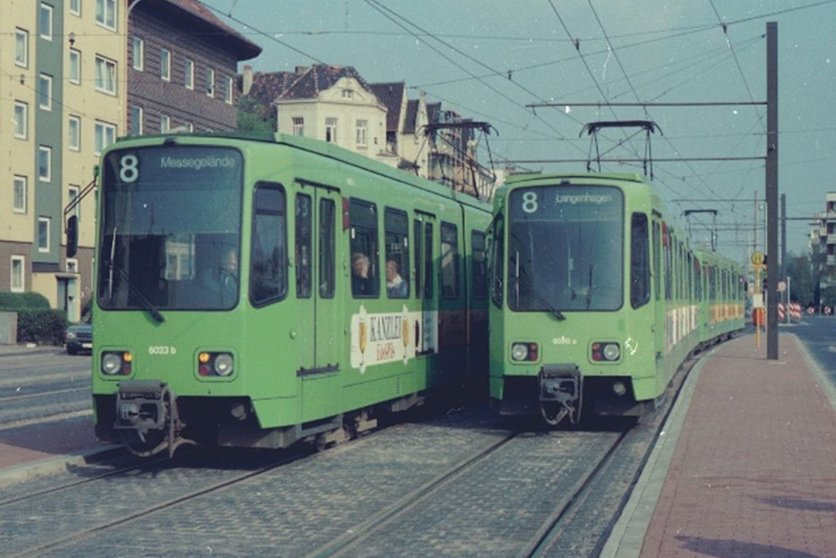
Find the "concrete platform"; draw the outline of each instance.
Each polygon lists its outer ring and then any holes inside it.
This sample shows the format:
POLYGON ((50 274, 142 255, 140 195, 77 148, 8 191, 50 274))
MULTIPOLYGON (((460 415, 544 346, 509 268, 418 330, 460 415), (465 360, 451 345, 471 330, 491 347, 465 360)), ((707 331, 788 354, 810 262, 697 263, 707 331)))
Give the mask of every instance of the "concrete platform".
POLYGON ((836 405, 831 385, 794 335, 781 335, 780 360, 766 360, 765 342, 757 349, 754 335, 746 335, 716 347, 692 372, 663 435, 602 555, 612 557, 721 556, 725 557, 774 556, 798 558, 836 556, 836 405))

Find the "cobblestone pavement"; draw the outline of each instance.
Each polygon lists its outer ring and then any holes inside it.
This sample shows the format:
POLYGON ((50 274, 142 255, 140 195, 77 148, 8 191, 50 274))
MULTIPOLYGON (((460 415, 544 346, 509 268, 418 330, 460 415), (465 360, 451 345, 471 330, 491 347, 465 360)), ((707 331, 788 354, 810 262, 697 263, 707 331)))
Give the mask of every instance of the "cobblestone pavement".
MULTIPOLYGON (((519 435, 467 471, 444 482, 438 490, 389 517, 394 504, 505 437, 509 431, 496 427, 496 420, 458 418, 419 423, 404 423, 247 480, 240 484, 181 503, 45 553, 49 556, 303 556, 348 535, 370 519, 386 519, 380 529, 358 539, 343 555, 360 556, 509 556, 526 546, 549 514, 573 493, 573 485, 611 445, 617 432, 544 432, 519 435)), ((240 468, 208 467, 176 466, 117 477, 29 501, 0 507, 0 549, 13 554, 68 537, 157 503, 161 503, 241 473, 240 468)), ((31 490, 38 482, 34 481, 19 490, 31 490)))

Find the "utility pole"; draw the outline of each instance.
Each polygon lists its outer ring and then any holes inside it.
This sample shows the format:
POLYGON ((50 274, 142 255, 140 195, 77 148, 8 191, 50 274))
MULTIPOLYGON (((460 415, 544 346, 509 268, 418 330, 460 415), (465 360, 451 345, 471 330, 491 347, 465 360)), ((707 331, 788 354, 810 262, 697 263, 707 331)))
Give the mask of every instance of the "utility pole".
POLYGON ((777 22, 766 22, 767 76, 767 143, 765 183, 767 210, 767 253, 772 261, 767 267, 767 360, 777 360, 779 356, 778 329, 778 284, 781 265, 778 261, 778 204, 779 200, 778 173, 778 50, 777 38, 778 34, 777 22))
POLYGON ((781 217, 780 221, 781 225, 781 261, 780 259, 781 270, 780 274, 782 279, 786 279, 786 223, 787 219, 786 212, 786 195, 782 193, 780 196, 781 202, 781 217))

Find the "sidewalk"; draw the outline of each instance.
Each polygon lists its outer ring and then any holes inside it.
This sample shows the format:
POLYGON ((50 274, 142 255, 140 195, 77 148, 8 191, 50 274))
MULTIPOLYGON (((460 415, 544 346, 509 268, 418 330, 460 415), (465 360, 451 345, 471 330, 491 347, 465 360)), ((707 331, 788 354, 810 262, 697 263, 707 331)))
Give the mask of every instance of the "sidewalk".
POLYGON ((63 347, 59 345, 39 345, 31 343, 5 344, 0 343, 0 357, 9 356, 23 356, 41 353, 59 353, 64 351, 63 347))
POLYGON ((601 555, 620 557, 721 556, 725 557, 774 556, 798 558, 836 556, 836 401, 831 387, 795 336, 784 334, 780 341, 780 360, 766 360, 765 343, 757 350, 754 335, 746 335, 718 346, 694 368, 665 430, 626 508, 601 555))
MULTIPOLYGON (((85 463, 90 457, 108 448, 95 437, 92 419, 89 415, 69 419, 30 424, 24 427, 10 428, 6 425, 0 425, 0 486, 34 476, 65 469, 68 465, 85 463)), ((64 354, 63 346, 24 344, 0 344, 0 371, 2 371, 4 359, 29 356, 39 354, 64 354)))

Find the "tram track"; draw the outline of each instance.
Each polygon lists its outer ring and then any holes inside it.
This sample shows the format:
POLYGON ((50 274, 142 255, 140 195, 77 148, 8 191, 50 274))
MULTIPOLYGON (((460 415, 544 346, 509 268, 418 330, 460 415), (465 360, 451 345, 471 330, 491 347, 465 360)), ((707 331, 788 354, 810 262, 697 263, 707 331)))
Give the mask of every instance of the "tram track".
MULTIPOLYGON (((279 459, 247 465, 236 453, 230 468, 214 458, 197 464, 181 459, 151 468, 128 467, 94 479, 75 479, 74 484, 0 502, 0 526, 10 531, 32 517, 54 528, 38 526, 15 541, 9 553, 22 556, 107 555, 113 540, 133 540, 147 532, 168 533, 153 549, 176 554, 185 552, 189 544, 203 544, 212 551, 232 556, 265 553, 300 556, 420 556, 428 555, 533 556, 560 555, 595 556, 630 494, 629 490, 664 425, 671 403, 636 428, 621 428, 608 424, 580 430, 538 430, 502 421, 480 411, 455 412, 421 422, 402 424, 302 460, 311 452, 281 455, 279 459), (44 510, 55 505, 64 510, 86 510, 90 517, 76 513, 75 519, 44 510), (243 513, 238 520, 217 523, 211 510, 229 519, 243 513)), ((675 400, 685 373, 671 388, 670 403, 675 400)), ((153 547, 140 543, 131 550, 141 554, 153 547)))
POLYGON ((340 537, 307 554, 306 558, 323 558, 329 556, 347 555, 368 536, 396 517, 406 512, 423 499, 430 497, 452 480, 461 475, 481 461, 488 458, 515 438, 521 432, 512 432, 488 444, 466 459, 454 465, 442 473, 378 512, 340 537))
MULTIPOLYGON (((110 530, 126 524, 137 522, 158 512, 193 502, 200 498, 235 486, 249 480, 268 473, 278 468, 303 458, 312 452, 306 451, 287 452, 280 457, 254 469, 214 482, 202 485, 199 489, 191 490, 181 494, 139 507, 132 511, 112 516, 107 520, 94 523, 64 534, 46 542, 33 544, 26 548, 16 551, 15 555, 24 558, 60 554, 62 549, 102 534, 110 530)), ((49 499, 59 493, 75 490, 89 490, 91 485, 140 473, 153 477, 177 465, 169 459, 160 458, 149 461, 143 461, 106 472, 92 478, 73 481, 63 485, 49 488, 30 494, 0 502, 0 508, 8 508, 13 506, 30 507, 39 500, 49 499)))

